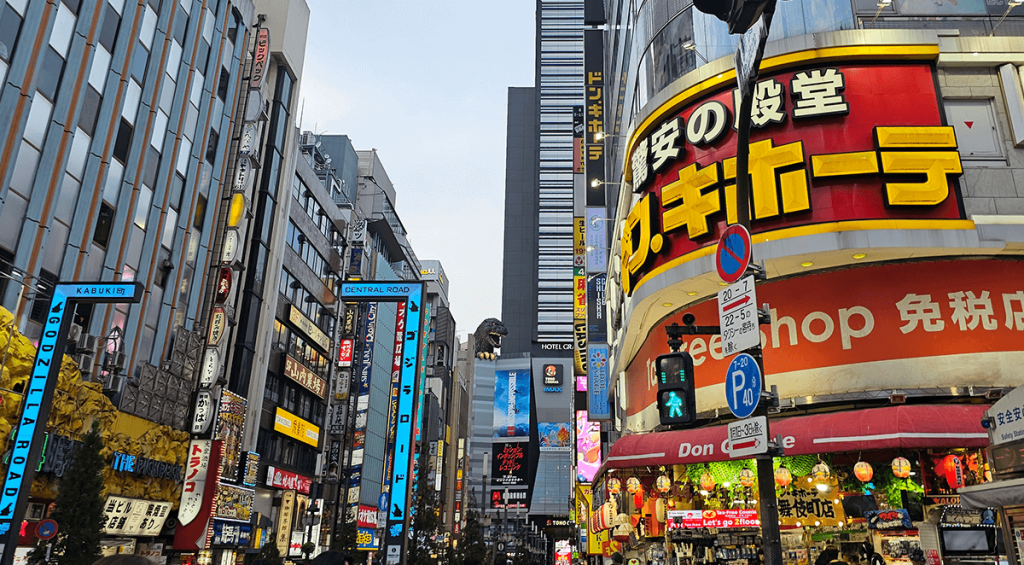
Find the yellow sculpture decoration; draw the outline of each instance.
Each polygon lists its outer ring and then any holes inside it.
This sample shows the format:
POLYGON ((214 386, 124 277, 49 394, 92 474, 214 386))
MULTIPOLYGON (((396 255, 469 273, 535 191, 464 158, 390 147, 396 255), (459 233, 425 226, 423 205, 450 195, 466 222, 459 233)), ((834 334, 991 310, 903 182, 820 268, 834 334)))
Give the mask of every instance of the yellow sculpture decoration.
MULTIPOLYGON (((84 382, 76 364, 71 358, 64 355, 47 427, 49 433, 79 439, 97 420, 104 445, 101 455, 108 460, 116 451, 181 466, 185 463, 189 438, 188 433, 155 423, 117 410, 103 393, 100 383, 84 382)), ((14 327, 12 313, 0 307, 0 353, 7 351, 0 377, 0 453, 6 451, 11 437, 12 423, 17 421, 23 396, 19 393, 27 382, 37 349, 14 327)), ((111 495, 170 502, 177 508, 180 495, 180 485, 169 479, 160 479, 115 471, 109 466, 103 469, 104 484, 103 497, 111 495)), ((39 473, 31 486, 31 496, 52 499, 56 497, 57 477, 39 473)))

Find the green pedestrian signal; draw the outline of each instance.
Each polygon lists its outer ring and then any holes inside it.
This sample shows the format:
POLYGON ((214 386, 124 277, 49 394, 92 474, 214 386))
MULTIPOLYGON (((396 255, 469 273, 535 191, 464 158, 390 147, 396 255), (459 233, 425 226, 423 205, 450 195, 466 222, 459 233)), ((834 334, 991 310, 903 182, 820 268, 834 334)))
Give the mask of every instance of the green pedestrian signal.
POLYGON ((655 362, 655 369, 659 379, 659 389, 657 399, 657 405, 661 425, 685 425, 692 424, 696 418, 694 376, 693 361, 691 355, 685 352, 676 352, 659 356, 655 362))

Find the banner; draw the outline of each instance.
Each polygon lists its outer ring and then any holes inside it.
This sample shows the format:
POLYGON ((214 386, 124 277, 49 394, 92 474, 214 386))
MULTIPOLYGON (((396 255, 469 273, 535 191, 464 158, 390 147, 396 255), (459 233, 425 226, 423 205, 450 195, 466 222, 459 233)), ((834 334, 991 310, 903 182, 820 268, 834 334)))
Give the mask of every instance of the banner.
POLYGON ((530 413, 531 385, 529 368, 508 371, 496 371, 495 378, 494 410, 493 425, 493 437, 497 438, 512 437, 530 437, 530 413))
POLYGON ((539 451, 570 451, 571 447, 571 438, 570 425, 566 423, 557 422, 559 423, 538 423, 539 451))
POLYGON ((590 421, 611 421, 611 406, 609 398, 610 390, 610 385, 608 361, 609 351, 607 344, 594 344, 589 346, 588 365, 588 417, 590 421))
POLYGON ((602 462, 601 453, 601 435, 599 422, 589 422, 586 410, 576 410, 576 460, 577 482, 591 483, 602 462))
MULTIPOLYGON (((899 375, 899 388, 950 388, 970 382, 977 386, 1017 386, 1019 376, 1008 368, 1024 364, 1020 345, 1024 332, 1024 262, 992 259, 876 265, 772 281, 758 285, 758 301, 770 304, 770 324, 761 326, 761 339, 764 350, 764 369, 782 398, 830 395, 841 385, 843 391, 891 390, 893 375, 899 375)), ((682 311, 668 317, 652 330, 626 369, 627 414, 634 416, 655 405, 657 389, 653 363, 658 356, 669 351, 665 326, 682 322, 682 311)), ((697 409, 703 411, 726 407, 724 382, 730 358, 722 356, 720 336, 684 336, 681 350, 689 352, 694 359, 697 409)), ((684 310, 694 315, 698 324, 712 324, 718 319, 717 300, 711 299, 684 310)))

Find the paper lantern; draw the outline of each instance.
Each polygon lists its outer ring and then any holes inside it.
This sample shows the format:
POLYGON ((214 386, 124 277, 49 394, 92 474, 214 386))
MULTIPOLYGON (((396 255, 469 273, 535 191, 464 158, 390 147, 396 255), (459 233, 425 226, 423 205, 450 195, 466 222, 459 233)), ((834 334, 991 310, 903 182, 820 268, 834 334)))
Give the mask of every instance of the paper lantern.
POLYGON ((782 488, 786 488, 791 484, 792 480, 792 475, 790 471, 785 467, 780 467, 774 472, 775 481, 778 486, 782 488))
POLYGON ((666 475, 662 475, 656 478, 655 484, 656 488, 659 492, 663 494, 667 493, 671 490, 672 482, 666 475))
POLYGON ((868 462, 860 461, 854 465, 854 473, 857 479, 865 483, 870 481, 873 477, 873 468, 868 462))
POLYGON ((831 471, 827 464, 820 462, 812 468, 811 477, 817 482, 827 482, 831 476, 831 471))
POLYGON ((711 491, 715 489, 716 483, 715 478, 708 472, 706 472, 701 475, 699 482, 701 489, 705 491, 711 491))
POLYGON ((755 480, 755 476, 752 470, 748 469, 742 469, 739 474, 739 481, 742 487, 753 487, 755 480))
POLYGON ((635 494, 642 489, 641 484, 639 479, 635 477, 630 477, 627 481, 626 485, 627 491, 631 494, 635 494))
POLYGON ((909 478, 911 469, 910 463, 905 457, 897 457, 892 462, 891 467, 894 475, 899 478, 909 478))
POLYGON ((959 457, 955 455, 948 455, 943 460, 943 468, 945 472, 946 480, 951 489, 957 489, 964 486, 964 475, 963 464, 959 457))
POLYGON ((608 492, 612 495, 618 494, 621 490, 621 483, 619 479, 615 478, 610 478, 607 483, 607 488, 608 492))

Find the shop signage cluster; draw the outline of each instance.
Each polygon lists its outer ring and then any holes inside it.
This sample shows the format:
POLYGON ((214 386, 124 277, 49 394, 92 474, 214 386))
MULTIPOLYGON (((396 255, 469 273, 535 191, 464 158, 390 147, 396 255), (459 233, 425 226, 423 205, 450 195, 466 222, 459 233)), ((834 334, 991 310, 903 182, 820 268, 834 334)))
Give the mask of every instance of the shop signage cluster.
POLYGON ((120 452, 114 452, 113 457, 112 468, 116 471, 127 472, 162 479, 167 479, 179 482, 182 477, 182 466, 120 452))
MULTIPOLYGON (((749 151, 754 233, 828 222, 896 218, 962 219, 956 178, 963 172, 952 127, 944 126, 931 66, 924 63, 850 64, 829 68, 785 71, 765 76, 756 89, 755 111, 749 151), (878 105, 875 93, 887 92, 887 103, 878 105), (786 98, 792 105, 791 115, 786 112, 786 98)), ((736 168, 733 100, 734 93, 720 92, 692 103, 645 128, 645 135, 632 143, 627 172, 635 191, 645 193, 628 215, 622 241, 623 251, 622 287, 628 296, 657 267, 712 243, 728 224, 737 223, 734 181, 736 168)))
POLYGON ((732 509, 712 510, 686 510, 668 511, 666 527, 670 529, 681 528, 726 528, 757 527, 761 525, 757 517, 757 511, 753 509, 732 509))
POLYGON ((172 504, 168 502, 162 502, 112 496, 108 496, 104 502, 103 533, 110 535, 122 535, 150 537, 159 535, 170 512, 172 504))

